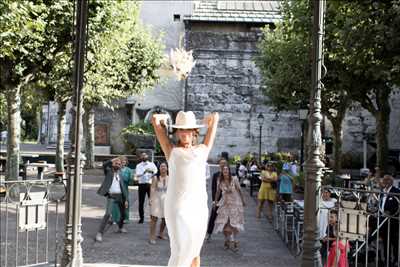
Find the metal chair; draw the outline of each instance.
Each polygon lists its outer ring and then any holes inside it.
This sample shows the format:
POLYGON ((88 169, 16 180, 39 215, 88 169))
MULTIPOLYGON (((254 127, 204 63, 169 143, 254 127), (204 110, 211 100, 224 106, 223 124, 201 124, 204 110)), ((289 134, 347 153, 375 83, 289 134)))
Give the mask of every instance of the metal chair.
POLYGON ((302 251, 303 233, 304 215, 304 211, 303 207, 298 204, 299 203, 294 202, 294 225, 295 229, 294 234, 294 243, 296 251, 296 255, 298 256, 300 255, 302 251))
POLYGON ((294 225, 295 227, 294 220, 294 210, 293 203, 291 202, 286 202, 284 206, 285 206, 284 219, 283 223, 284 231, 283 230, 284 235, 283 237, 286 244, 289 244, 289 235, 290 233, 291 237, 292 248, 294 244, 293 242, 294 240, 294 225))
POLYGON ((280 221, 281 205, 279 202, 277 202, 274 204, 273 211, 273 226, 275 231, 278 231, 281 224, 280 221))

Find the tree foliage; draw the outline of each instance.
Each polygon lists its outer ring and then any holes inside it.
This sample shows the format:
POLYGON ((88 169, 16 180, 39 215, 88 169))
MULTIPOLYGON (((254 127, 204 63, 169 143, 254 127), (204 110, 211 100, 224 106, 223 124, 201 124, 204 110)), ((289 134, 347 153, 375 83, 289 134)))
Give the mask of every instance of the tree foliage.
MULTIPOLYGON (((352 101, 357 101, 374 115, 377 120, 377 133, 378 153, 381 159, 377 164, 384 168, 384 157, 387 147, 388 120, 390 112, 388 101, 391 92, 399 80, 400 30, 400 10, 398 1, 377 1, 373 0, 359 1, 327 1, 327 7, 325 19, 324 62, 327 72, 323 80, 324 86, 322 93, 322 111, 331 121, 334 127, 340 127, 346 111, 352 101)), ((298 1, 282 1, 283 22, 276 24, 276 29, 272 31, 268 28, 264 30, 264 38, 260 45, 261 56, 257 61, 264 78, 264 91, 270 102, 279 109, 288 110, 304 107, 307 103, 309 98, 311 85, 311 33, 312 26, 311 1, 302 0, 298 1)))
POLYGON ((85 94, 84 99, 85 105, 90 106, 96 105, 111 106, 113 100, 135 94, 140 94, 146 89, 154 85, 159 79, 157 71, 161 64, 163 57, 163 48, 159 39, 154 39, 146 28, 138 22, 139 3, 130 1, 117 3, 104 3, 102 8, 103 12, 99 12, 89 21, 87 63, 85 77, 85 94))
POLYGON ((377 165, 384 171, 387 166, 387 155, 390 114, 391 110, 389 100, 393 91, 400 85, 400 2, 395 0, 383 1, 370 0, 366 1, 355 0, 357 1, 343 1, 330 3, 337 12, 331 15, 337 26, 334 30, 335 40, 332 49, 335 53, 336 59, 342 63, 348 75, 340 78, 354 86, 347 92, 352 99, 358 102, 376 118, 377 165))
MULTIPOLYGON (((39 103, 39 95, 45 100, 54 100, 60 103, 66 103, 73 95, 71 88, 73 43, 73 34, 74 1, 19 1, 5 0, 0 3, 0 86, 0 91, 5 95, 0 99, 6 99, 9 114, 7 126, 12 140, 9 150, 16 154, 12 157, 17 159, 19 151, 20 107, 21 93, 25 103, 34 100, 39 103)), ((110 106, 114 99, 141 92, 159 80, 156 70, 161 65, 162 55, 162 47, 157 39, 152 38, 144 28, 138 22, 139 3, 132 1, 107 1, 89 0, 88 31, 88 51, 86 56, 87 66, 85 76, 85 103, 92 105, 99 105, 110 106)), ((13 176, 17 175, 18 161, 12 162, 15 169, 13 176)), ((34 107, 27 105, 28 109, 34 107)))
MULTIPOLYGON (((264 93, 268 98, 268 102, 274 106, 279 110, 295 110, 307 107, 309 102, 311 85, 311 75, 312 29, 311 8, 308 1, 283 1, 281 8, 283 18, 281 23, 276 24, 276 29, 264 28, 264 37, 260 44, 260 57, 258 57, 257 63, 261 70, 263 77, 264 87, 264 93)), ((339 78, 344 70, 340 62, 334 61, 329 49, 329 43, 332 37, 327 30, 325 40, 325 49, 324 47, 325 60, 324 64, 328 70, 323 81, 324 85, 322 92, 322 113, 325 114, 332 123, 334 128, 334 132, 341 132, 341 126, 346 110, 349 106, 350 100, 346 91, 348 84, 342 82, 339 78)), ((335 148, 335 159, 340 157, 340 151, 341 139, 340 135, 335 135, 335 148)), ((334 170, 339 171, 341 165, 336 165, 334 170)), ((335 160, 335 164, 340 164, 340 160, 335 160)))

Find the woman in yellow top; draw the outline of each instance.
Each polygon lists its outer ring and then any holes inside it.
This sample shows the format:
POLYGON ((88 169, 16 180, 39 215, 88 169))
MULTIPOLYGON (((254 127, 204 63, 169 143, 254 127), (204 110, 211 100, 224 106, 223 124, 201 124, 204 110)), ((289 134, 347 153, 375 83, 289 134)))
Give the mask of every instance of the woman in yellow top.
POLYGON ((267 163, 266 168, 261 173, 261 177, 262 183, 259 190, 258 197, 258 201, 259 199, 256 216, 259 219, 265 202, 266 201, 268 202, 267 209, 267 217, 269 221, 272 221, 272 208, 274 203, 276 199, 276 192, 278 176, 276 171, 271 163, 267 163))

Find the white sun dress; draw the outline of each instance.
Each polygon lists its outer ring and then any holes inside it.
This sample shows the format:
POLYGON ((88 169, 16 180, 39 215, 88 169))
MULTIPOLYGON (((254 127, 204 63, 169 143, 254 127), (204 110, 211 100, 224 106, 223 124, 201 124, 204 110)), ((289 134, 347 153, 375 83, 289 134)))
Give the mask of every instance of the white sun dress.
POLYGON ((189 149, 185 149, 178 147, 173 148, 168 161, 169 167, 169 178, 167 192, 165 202, 165 218, 170 241, 171 255, 167 266, 180 267, 189 267, 195 257, 200 256, 200 253, 206 233, 207 227, 208 213, 206 183, 206 163, 209 151, 205 145, 200 145, 189 149))

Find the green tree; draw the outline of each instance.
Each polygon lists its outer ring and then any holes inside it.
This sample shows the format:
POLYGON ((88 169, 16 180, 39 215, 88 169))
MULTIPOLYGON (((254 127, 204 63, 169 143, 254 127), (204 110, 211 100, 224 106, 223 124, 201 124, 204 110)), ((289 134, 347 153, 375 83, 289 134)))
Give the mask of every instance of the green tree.
POLYGON ((331 16, 338 26, 331 31, 335 38, 332 49, 337 60, 341 61, 348 75, 341 77, 343 81, 352 83, 356 86, 348 91, 350 97, 358 102, 375 117, 376 123, 377 165, 384 171, 387 166, 388 136, 389 131, 390 109, 389 99, 394 89, 400 85, 400 2, 395 0, 388 1, 364 0, 354 1, 334 1, 330 4, 338 11, 331 16))
POLYGON ((6 99, 7 107, 7 167, 6 178, 11 180, 18 179, 20 140, 20 113, 21 91, 23 87, 33 80, 35 74, 41 65, 39 62, 45 61, 45 53, 41 53, 46 45, 44 35, 46 24, 45 20, 47 15, 46 7, 43 3, 36 4, 32 2, 24 1, 17 1, 5 0, 0 3, 0 72, 0 88, 6 99))
MULTIPOLYGON (((327 1, 324 49, 327 75, 323 80, 325 87, 322 92, 322 112, 329 118, 333 125, 335 145, 335 163, 339 164, 341 138, 340 137, 342 123, 346 110, 352 101, 358 102, 376 118, 377 164, 382 169, 386 168, 390 111, 389 99, 392 92, 400 83, 400 5, 398 1, 355 0, 357 1, 327 1)), ((299 1, 284 1, 282 5, 283 22, 278 24, 275 31, 265 30, 265 36, 260 46, 261 50, 261 57, 258 63, 263 75, 265 86, 265 92, 271 103, 279 109, 295 109, 305 105, 309 95, 310 81, 311 17, 309 1, 304 0, 299 1)), ((339 169, 340 165, 335 165, 335 170, 339 169)))
MULTIPOLYGON (((71 44, 73 2, 67 1, 15 1, 8 0, 0 2, 0 41, 2 45, 0 49, 1 79, 1 88, 7 99, 8 158, 7 177, 11 179, 18 179, 20 132, 21 94, 26 99, 25 104, 29 104, 29 99, 38 100, 38 88, 50 88, 44 85, 52 83, 47 78, 59 56, 65 53, 66 46, 71 44), (30 89, 23 93, 21 89, 30 89)), ((50 92, 42 91, 39 95, 45 98, 51 94, 50 92)), ((29 109, 35 106, 24 105, 29 109)))
POLYGON ((70 42, 65 48, 65 52, 55 55, 55 60, 56 64, 53 65, 51 71, 46 76, 48 83, 47 87, 48 99, 53 100, 58 104, 57 119, 57 132, 56 155, 56 159, 55 163, 57 172, 64 172, 64 152, 65 136, 66 110, 67 104, 71 99, 73 94, 71 76, 72 78, 72 65, 71 61, 72 55, 72 45, 70 42))
MULTIPOLYGON (((273 105, 279 110, 298 110, 296 109, 307 107, 310 96, 311 82, 311 30, 312 26, 311 13, 311 8, 308 1, 305 0, 301 1, 283 1, 281 10, 283 18, 281 22, 277 24, 275 29, 267 28, 264 29, 264 36, 259 46, 260 50, 260 55, 257 59, 257 65, 260 67, 263 78, 263 91, 268 98, 267 102, 273 105)), ((344 69, 340 62, 336 62, 329 49, 331 39, 335 37, 330 34, 327 27, 325 42, 325 50, 324 48, 325 59, 324 63, 328 70, 324 79, 324 87, 322 93, 322 112, 331 122, 333 126, 334 136, 334 153, 335 163, 334 168, 335 172, 339 172, 341 167, 340 163, 342 138, 341 134, 342 130, 342 123, 347 109, 351 102, 347 92, 348 85, 339 78, 343 73, 344 69)), ((330 22, 329 27, 335 26, 330 22)))
POLYGON ((159 39, 155 39, 150 35, 150 31, 140 24, 138 18, 139 4, 134 2, 126 2, 112 3, 103 7, 103 12, 98 14, 89 21, 89 32, 87 61, 85 77, 86 81, 84 89, 85 127, 87 131, 86 138, 86 168, 92 168, 94 163, 94 108, 101 105, 106 107, 113 108, 114 101, 128 96, 134 94, 141 94, 146 89, 154 85, 159 79, 157 72, 163 60, 163 47, 159 39))

